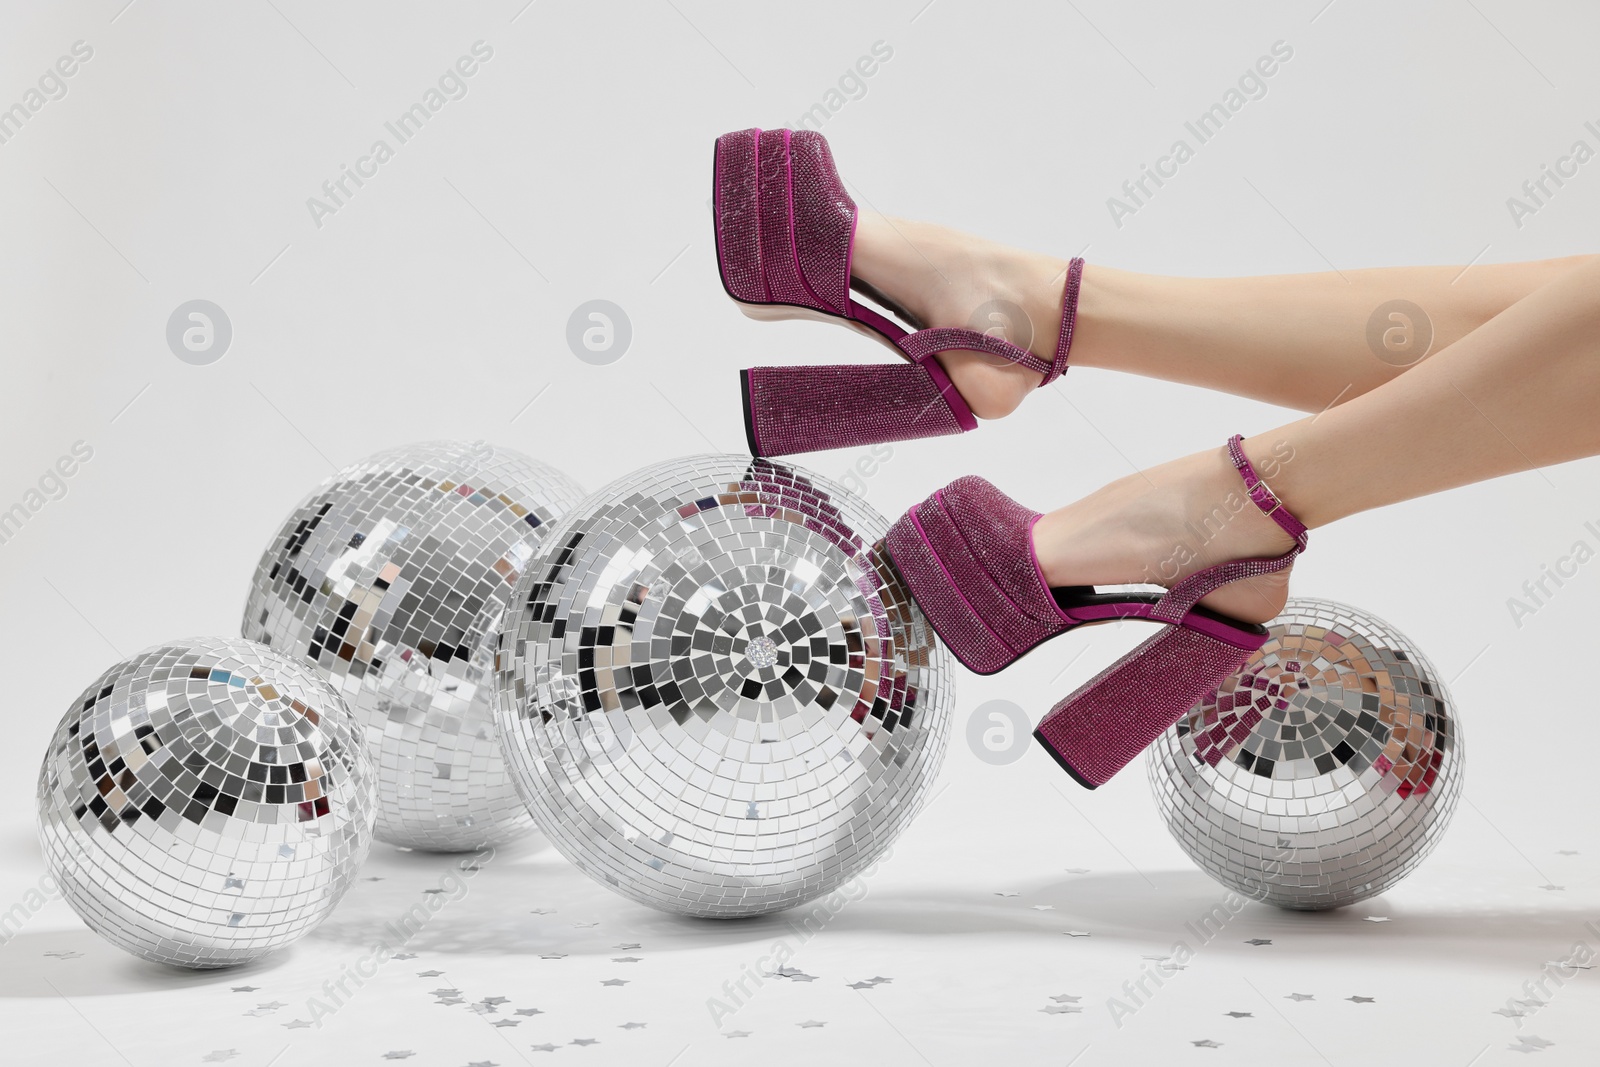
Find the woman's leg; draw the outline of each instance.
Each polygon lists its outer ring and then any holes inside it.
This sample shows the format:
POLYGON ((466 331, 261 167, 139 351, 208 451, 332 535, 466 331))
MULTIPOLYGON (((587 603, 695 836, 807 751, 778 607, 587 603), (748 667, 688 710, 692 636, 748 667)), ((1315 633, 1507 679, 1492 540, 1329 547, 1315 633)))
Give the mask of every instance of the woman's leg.
MULTIPOLYGON (((1401 299, 1421 307, 1428 321, 1408 324, 1415 331, 1432 331, 1431 352, 1444 349, 1531 292, 1596 257, 1572 257, 1523 263, 1372 269, 1320 274, 1208 279, 1143 275, 1090 264, 1083 273, 1071 362, 1197 385, 1307 411, 1319 411, 1388 383, 1422 356, 1416 349, 1380 356, 1368 343, 1368 324, 1381 305, 1401 299)), ((1057 336, 1066 261, 978 239, 934 225, 863 215, 858 225, 852 274, 922 326, 1001 325, 1030 332, 1034 351, 1048 361, 1057 336), (1020 325, 980 313, 989 309, 1020 308, 1028 321, 1020 325)), ((1037 374, 974 352, 952 352, 939 357, 958 388, 979 417, 998 418, 1014 409, 1037 385, 1037 374)), ((1406 330, 1407 322, 1382 316, 1388 329, 1406 330)))
MULTIPOLYGON (((1351 514, 1510 473, 1600 454, 1600 259, 1567 271, 1410 372, 1318 415, 1245 440, 1244 449, 1279 500, 1312 529, 1351 514)), ((1053 585, 1153 583, 1166 585, 1215 561, 1278 554, 1290 546, 1287 535, 1243 498, 1238 477, 1221 448, 1177 460, 1114 482, 1081 501, 1045 516, 1034 529, 1035 544, 1046 579, 1053 585)), ((1264 622, 1279 613, 1287 594, 1287 572, 1235 583, 1206 598, 1205 605, 1246 620, 1264 622)))

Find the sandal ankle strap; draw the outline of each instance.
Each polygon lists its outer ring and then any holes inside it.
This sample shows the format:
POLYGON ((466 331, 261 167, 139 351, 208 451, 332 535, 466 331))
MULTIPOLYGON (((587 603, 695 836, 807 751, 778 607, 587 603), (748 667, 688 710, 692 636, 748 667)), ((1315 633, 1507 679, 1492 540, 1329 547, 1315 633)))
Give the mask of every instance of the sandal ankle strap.
POLYGON ((1294 546, 1278 557, 1238 559, 1214 565, 1196 572, 1174 585, 1152 608, 1150 619, 1177 624, 1206 596, 1225 585, 1242 579, 1280 571, 1290 566, 1308 544, 1308 529, 1288 510, 1259 477, 1242 448, 1242 436, 1236 435, 1228 441, 1228 456, 1244 481, 1248 498, 1265 514, 1270 517, 1294 539, 1294 546))
POLYGON ((1073 337, 1084 261, 1081 257, 1075 257, 1069 261, 1063 293, 1061 321, 1057 344, 1050 369, 1040 383, 1040 387, 1046 386, 1066 372, 1073 337))
POLYGON ((1308 532, 1307 527, 1287 509, 1257 473, 1242 448, 1243 435, 1236 435, 1227 442, 1228 456, 1245 483, 1247 496, 1262 512, 1272 519, 1293 538, 1303 550, 1307 542, 1308 532))
POLYGON ((1030 351, 994 335, 966 328, 946 327, 924 329, 899 338, 894 342, 911 361, 920 363, 940 352, 952 350, 971 350, 998 356, 1042 375, 1039 388, 1051 383, 1066 371, 1074 332, 1078 299, 1084 262, 1080 256, 1069 262, 1063 296, 1061 323, 1057 345, 1051 362, 1047 363, 1030 351))

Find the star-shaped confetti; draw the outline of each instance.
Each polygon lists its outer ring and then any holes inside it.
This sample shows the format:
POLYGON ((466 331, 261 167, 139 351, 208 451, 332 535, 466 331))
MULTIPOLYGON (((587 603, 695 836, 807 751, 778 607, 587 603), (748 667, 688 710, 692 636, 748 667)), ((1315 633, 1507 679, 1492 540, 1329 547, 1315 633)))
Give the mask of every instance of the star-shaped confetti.
POLYGON ((571 1044, 581 1046, 587 1046, 599 1043, 597 1039, 575 1039, 569 1043, 571 1044))
POLYGON ((1081 996, 1075 995, 1062 994, 1060 995, 1052 995, 1049 999, 1058 1003, 1077 1003, 1081 1000, 1081 996))
POLYGON ((461 992, 457 989, 453 988, 441 988, 430 991, 430 995, 441 997, 456 996, 461 992))
POLYGON ((998 891, 992 894, 1003 898, 1016 897, 1020 895, 1018 891, 998 891))
POLYGON ((613 947, 617 950, 622 951, 628 951, 639 950, 642 946, 638 943, 622 943, 613 947))
POLYGON ((599 926, 599 922, 580 922, 582 921, 573 923, 574 928, 593 928, 599 926))
POLYGON ((277 1010, 287 1005, 282 1002, 274 1002, 259 1004, 253 1009, 245 1012, 246 1016, 258 1017, 273 1013, 277 1010))
POLYGON ((498 1014, 498 1007, 492 1004, 487 1004, 479 1002, 469 1005, 469 1010, 474 1013, 482 1015, 494 1014, 498 1014))
POLYGON ((247 993, 256 991, 261 987, 257 987, 249 985, 243 985, 245 986, 230 987, 232 992, 237 993, 247 993))
POLYGON ((722 1035, 726 1038, 744 1038, 750 1036, 751 1032, 738 1030, 728 1031, 722 1035))
POLYGON ((1210 1039, 1191 1041, 1192 1046, 1203 1048, 1217 1048, 1221 1047, 1221 1043, 1210 1039))
POLYGON ((639 1022, 628 1022, 623 1024, 620 1024, 618 1028, 629 1030, 645 1028, 648 1024, 639 1022))
POLYGON ((396 1050, 384 1053, 382 1058, 392 1060, 399 1060, 409 1058, 416 1054, 411 1050, 396 1050))
POLYGON ((525 1016, 529 1017, 541 1014, 543 1014, 543 1010, 536 1008, 516 1009, 515 1014, 519 1016, 525 1016))
POLYGON ((605 986, 614 986, 619 987, 628 984, 628 980, 618 979, 611 979, 603 980, 599 983, 605 986))
POLYGON ((1052 1004, 1039 1009, 1042 1013, 1055 1014, 1064 1014, 1083 1013, 1083 1007, 1064 1004, 1052 1004))
POLYGON ((538 908, 530 910, 530 914, 537 915, 547 915, 556 913, 556 909, 538 908))
POLYGON ((1045 904, 1030 905, 1031 910, 1044 911, 1056 910, 1053 905, 1045 904))
POLYGON ((1555 1043, 1534 1035, 1519 1035, 1516 1039, 1519 1043, 1537 1049, 1541 1049, 1550 1047, 1555 1043))
POLYGON ((1557 850, 1555 854, 1565 856, 1572 856, 1581 854, 1575 850, 1557 850))
POLYGON ((496 1027, 514 1027, 520 1025, 522 1020, 518 1019, 507 1019, 496 1020, 492 1025, 496 1027))
POLYGON ((417 958, 415 953, 396 953, 391 959, 399 961, 404 961, 417 958))
POLYGON ((211 1063, 218 1063, 227 1061, 239 1055, 238 1051, 232 1048, 223 1050, 216 1050, 209 1053, 202 1057, 202 1062, 211 1063))
POLYGON ((1079 875, 1090 873, 1090 869, 1082 868, 1066 868, 1065 872, 1070 874, 1079 875))
POLYGON ((621 963, 635 963, 640 962, 642 958, 630 956, 612 958, 612 962, 621 963))
POLYGON ((1244 943, 1255 946, 1260 946, 1273 944, 1271 939, 1257 938, 1253 938, 1251 939, 1247 939, 1244 943))
POLYGON ((1284 999, 1290 999, 1297 1002, 1310 1001, 1315 999, 1313 995, 1298 993, 1291 993, 1284 999))
POLYGON ((1566 887, 1564 886, 1552 884, 1546 884, 1536 887, 1542 890, 1549 891, 1564 891, 1566 887))
POLYGON ((568 954, 564 953, 547 953, 541 954, 540 958, 546 960, 558 960, 566 958, 568 954))
POLYGON ((508 998, 500 996, 485 996, 479 1003, 492 1006, 510 1002, 508 998))
POLYGON ((531 1045, 530 1049, 534 1051, 549 1052, 555 1051, 559 1046, 547 1043, 536 1045, 531 1045))
POLYGON ((798 1022, 797 1026, 801 1028, 820 1028, 826 1025, 825 1021, 809 1020, 798 1022))
POLYGON ((437 977, 442 975, 446 972, 437 969, 420 972, 417 972, 417 976, 423 978, 428 978, 437 977))
POLYGON ((807 983, 816 980, 815 976, 807 974, 799 969, 781 965, 776 972, 771 972, 773 976, 798 982, 807 983))
POLYGON ((1501 1015, 1508 1018, 1520 1018, 1528 1013, 1525 1011, 1509 1007, 1502 1007, 1498 1009, 1495 1009, 1493 1013, 1501 1015))
POLYGON ((1229 1011, 1224 1013, 1226 1016, 1237 1019, 1242 1018, 1253 1018, 1253 1013, 1249 1012, 1233 1011, 1229 1011))
POLYGON ((1356 995, 1346 998, 1349 1001, 1355 1003, 1375 1003, 1375 998, 1356 995))
POLYGON ((1063 932, 1065 936, 1076 937, 1086 937, 1091 936, 1089 931, 1073 930, 1067 930, 1063 932))
POLYGON ((292 1029, 310 1028, 313 1024, 309 1021, 296 1019, 289 1022, 282 1024, 285 1028, 292 1029))
POLYGON ((467 1067, 500 1067, 495 1061, 472 1061, 467 1064, 467 1067))

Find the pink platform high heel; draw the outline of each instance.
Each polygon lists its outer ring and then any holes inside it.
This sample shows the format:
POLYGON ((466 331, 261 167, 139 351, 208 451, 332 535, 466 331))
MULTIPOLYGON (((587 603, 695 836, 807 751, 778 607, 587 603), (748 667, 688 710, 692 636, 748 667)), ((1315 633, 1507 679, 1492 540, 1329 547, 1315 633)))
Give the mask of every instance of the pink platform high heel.
POLYGON ((775 456, 957 433, 976 428, 977 420, 934 356, 945 350, 973 350, 999 356, 1038 372, 1046 385, 1066 370, 1083 262, 1074 258, 1067 272, 1061 327, 1053 360, 1047 362, 1000 337, 964 328, 925 329, 913 333, 851 297, 851 262, 857 212, 838 175, 825 137, 812 131, 746 129, 717 139, 714 160, 714 217, 719 267, 724 288, 750 317, 766 319, 799 317, 836 320, 889 344, 907 364, 755 367, 740 371, 748 443, 754 456, 775 456))
POLYGON ((1230 458, 1243 479, 1249 499, 1294 538, 1294 547, 1276 558, 1233 560, 1195 572, 1163 594, 1099 593, 1092 586, 1048 588, 1034 552, 1031 531, 1040 514, 1018 505, 981 477, 963 477, 910 510, 889 530, 885 543, 890 558, 937 633, 963 664, 980 674, 995 673, 1044 642, 1078 626, 1124 618, 1142 619, 1162 624, 1161 630, 1055 705, 1039 723, 1033 735, 1075 780, 1091 789, 1107 781, 1199 700, 1241 667, 1267 639, 1267 629, 1197 606, 1200 600, 1228 583, 1288 568, 1307 545, 1307 531, 1258 477, 1236 436, 1227 443, 1230 458))

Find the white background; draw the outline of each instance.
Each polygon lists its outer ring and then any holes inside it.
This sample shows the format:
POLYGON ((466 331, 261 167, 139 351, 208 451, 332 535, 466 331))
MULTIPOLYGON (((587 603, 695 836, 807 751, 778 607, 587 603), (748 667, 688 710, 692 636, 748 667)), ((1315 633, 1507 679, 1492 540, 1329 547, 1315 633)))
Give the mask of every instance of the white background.
MULTIPOLYGON (((43 871, 33 832, 33 782, 48 734, 71 697, 114 660, 186 633, 235 634, 250 571, 270 531, 302 494, 336 467, 408 439, 481 437, 555 462, 591 489, 657 457, 743 447, 735 369, 755 363, 886 358, 881 349, 839 328, 747 322, 718 287, 707 205, 712 138, 726 130, 793 123, 881 40, 894 54, 822 128, 862 205, 1125 269, 1207 276, 1534 258, 1595 251, 1600 161, 1590 163, 1519 229, 1505 201, 1600 121, 1600 11, 1579 2, 992 4, 963 0, 767 5, 655 0, 632 3, 316 4, 308 1, 9 3, 0 26, 0 106, 9 106, 80 39, 94 54, 0 151, 0 317, 5 330, 0 509, 17 502, 80 439, 94 455, 0 550, 0 639, 13 666, 2 711, 10 773, 0 777, 0 912, 21 900, 43 871), (1294 57, 1147 205, 1117 228, 1105 203, 1281 39, 1294 57), (334 215, 315 225, 306 204, 410 105, 480 39, 494 57, 334 215), (567 349, 568 314, 595 297, 625 308, 634 340, 619 363, 591 367, 567 349), (164 341, 172 309, 200 297, 226 309, 234 340, 212 366, 181 363, 164 341)), ((375 847, 371 873, 321 931, 248 975, 174 975, 121 956, 53 902, 0 949, 0 1025, 7 1062, 198 1062, 361 1063, 409 1049, 414 1063, 538 1062, 538 1042, 593 1063, 857 1062, 959 1064, 998 1052, 1028 1063, 1227 1062, 1504 1062, 1520 1034, 1552 1043, 1536 1054, 1578 1063, 1593 1055, 1597 978, 1586 970, 1520 1023, 1492 1012, 1581 939, 1600 948, 1600 843, 1595 840, 1594 564, 1518 628, 1506 601, 1581 539, 1600 549, 1600 467, 1591 459, 1356 517, 1315 535, 1295 591, 1360 604, 1409 633, 1449 680, 1467 727, 1470 779, 1451 835, 1420 873, 1384 897, 1333 916, 1286 915, 1254 904, 1132 1020, 1116 1028, 1105 1003, 1221 896, 1160 827, 1140 767, 1093 794, 1076 789, 1041 752, 999 769, 978 761, 960 740, 972 707, 1005 696, 1037 715, 1108 659, 1123 637, 1109 633, 1048 650, 998 678, 963 677, 945 789, 856 903, 795 958, 816 982, 772 981, 719 1032, 705 1004, 782 933, 782 919, 708 926, 647 912, 584 880, 539 840, 502 852, 400 960, 321 1028, 284 1027, 448 862, 375 847), (431 1002, 440 985, 509 1001, 489 1016, 431 1002), (1082 1014, 1042 1014, 1054 995, 1081 996, 1082 1014), (514 1028, 488 1025, 514 1008, 537 1007, 514 1028)), ((866 482, 867 499, 891 516, 958 474, 982 473, 1033 506, 1049 509, 1127 471, 1288 420, 1288 411, 1082 368, 1006 421, 959 438, 901 444, 866 482)), ((802 461, 837 478, 861 457, 833 452, 802 461)))

